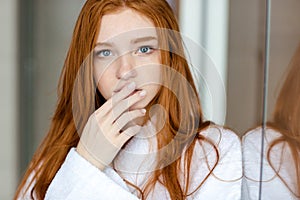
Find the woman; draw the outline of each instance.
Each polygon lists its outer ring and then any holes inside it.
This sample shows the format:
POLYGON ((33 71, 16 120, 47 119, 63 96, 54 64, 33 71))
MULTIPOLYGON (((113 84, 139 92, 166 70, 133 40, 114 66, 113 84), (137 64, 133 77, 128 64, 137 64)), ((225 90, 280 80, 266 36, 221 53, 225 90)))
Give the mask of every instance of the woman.
POLYGON ((29 198, 40 199, 191 199, 240 199, 241 181, 241 149, 239 137, 229 130, 203 121, 200 103, 184 52, 177 22, 167 2, 160 0, 87 0, 79 16, 61 77, 59 99, 49 132, 36 153, 17 191, 15 199, 29 198))
MULTIPOLYGON (((300 45, 299 45, 289 65, 289 71, 278 96, 273 115, 273 121, 268 123, 264 135, 263 163, 262 174, 262 199, 300 199, 300 159, 299 155, 300 147, 300 105, 299 101, 300 97, 300 45)), ((260 127, 248 132, 243 138, 243 147, 245 183, 245 195, 249 196, 249 199, 257 199, 258 195, 259 182, 260 162, 261 153, 260 152, 261 146, 262 130, 260 127)))

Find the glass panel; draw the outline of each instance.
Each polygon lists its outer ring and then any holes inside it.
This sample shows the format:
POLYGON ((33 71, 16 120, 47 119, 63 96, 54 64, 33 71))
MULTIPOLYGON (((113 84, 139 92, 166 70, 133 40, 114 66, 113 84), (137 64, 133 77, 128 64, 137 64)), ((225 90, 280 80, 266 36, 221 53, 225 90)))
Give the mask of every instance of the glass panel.
POLYGON ((263 104, 264 75, 265 37, 266 6, 264 1, 259 0, 249 1, 241 1, 235 0, 230 2, 230 18, 228 70, 227 117, 227 125, 235 130, 242 136, 244 173, 242 188, 242 199, 258 199, 259 193, 260 167, 260 146, 261 130, 255 137, 254 145, 250 140, 254 135, 248 132, 254 129, 262 124, 263 104))
MULTIPOLYGON (((298 10, 300 3, 299 1, 291 0, 285 1, 274 0, 270 1, 265 1, 270 3, 270 35, 266 35, 266 40, 270 40, 270 47, 265 51, 269 51, 269 61, 265 52, 263 61, 268 62, 265 67, 265 86, 264 90, 265 104, 263 108, 262 123, 258 128, 251 128, 243 139, 244 163, 245 175, 243 192, 245 199, 299 199, 299 172, 295 170, 299 167, 299 148, 299 137, 298 139, 299 128, 297 129, 299 122, 299 83, 300 77, 299 72, 299 59, 300 53, 297 49, 299 43, 300 27, 296 19, 300 17, 298 10)), ((268 17, 264 20, 268 21, 268 17)))
POLYGON ((271 30, 270 41, 270 56, 268 86, 267 109, 267 119, 268 123, 265 130, 264 141, 265 141, 263 166, 262 187, 262 192, 261 199, 297 199, 300 197, 299 184, 299 133, 300 108, 299 104, 300 84, 300 51, 299 47, 300 37, 300 27, 298 19, 300 18, 299 7, 300 9, 300 2, 295 0, 279 1, 281 0, 272 0, 271 30))
POLYGON ((226 125, 233 129, 242 136, 245 132, 261 123, 263 84, 263 63, 264 41, 264 33, 265 9, 264 1, 258 0, 244 1, 230 0, 228 49, 227 96, 227 110, 226 125))

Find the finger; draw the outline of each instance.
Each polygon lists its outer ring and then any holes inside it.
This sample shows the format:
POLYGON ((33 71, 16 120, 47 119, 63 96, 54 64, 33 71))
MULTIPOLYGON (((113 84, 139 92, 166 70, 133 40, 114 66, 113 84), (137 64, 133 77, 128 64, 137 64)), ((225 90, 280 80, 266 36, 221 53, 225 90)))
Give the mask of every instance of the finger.
POLYGON ((115 133, 119 134, 120 131, 131 121, 139 117, 143 117, 145 115, 146 111, 145 109, 141 109, 139 110, 135 110, 127 112, 126 112, 117 119, 113 125, 113 129, 115 133))
POLYGON ((131 95, 127 98, 122 100, 115 105, 112 107, 114 107, 110 113, 108 115, 110 116, 108 116, 111 121, 114 122, 126 111, 128 111, 130 107, 139 101, 143 99, 146 95, 146 91, 144 90, 136 92, 135 93, 131 95))
POLYGON ((136 84, 133 82, 132 82, 125 85, 121 89, 121 90, 116 93, 109 99, 99 108, 95 111, 95 115, 96 113, 97 117, 101 117, 105 116, 109 112, 112 110, 113 106, 123 99, 124 99, 130 95, 136 88, 136 84))
POLYGON ((137 125, 133 126, 132 126, 123 131, 117 138, 118 146, 121 147, 132 137, 136 135, 141 129, 141 126, 137 125))

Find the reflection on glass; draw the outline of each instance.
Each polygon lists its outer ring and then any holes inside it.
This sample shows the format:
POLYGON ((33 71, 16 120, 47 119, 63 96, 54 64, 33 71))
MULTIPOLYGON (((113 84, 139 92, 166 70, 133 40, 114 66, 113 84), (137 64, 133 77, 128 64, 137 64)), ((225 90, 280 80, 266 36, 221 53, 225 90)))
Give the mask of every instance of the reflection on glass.
MULTIPOLYGON (((288 72, 276 102, 272 120, 268 122, 265 130, 263 156, 264 155, 261 199, 296 199, 300 198, 300 185, 299 181, 300 171, 300 159, 299 155, 300 147, 300 89, 300 45, 299 45, 290 63, 288 72)), ((243 138, 244 168, 245 179, 243 187, 243 192, 246 199, 258 199, 260 160, 261 155, 260 150, 262 128, 259 127, 248 132, 243 138)))

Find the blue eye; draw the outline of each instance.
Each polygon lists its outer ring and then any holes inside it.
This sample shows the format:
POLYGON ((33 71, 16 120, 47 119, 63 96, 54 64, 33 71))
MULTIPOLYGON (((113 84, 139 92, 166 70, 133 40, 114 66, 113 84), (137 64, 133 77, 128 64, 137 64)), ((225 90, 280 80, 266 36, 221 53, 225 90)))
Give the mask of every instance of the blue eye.
POLYGON ((107 49, 103 50, 101 50, 97 52, 96 53, 97 56, 102 57, 107 57, 112 55, 112 51, 107 49))
POLYGON ((139 48, 138 49, 136 53, 139 54, 148 54, 152 53, 154 49, 152 47, 148 46, 143 46, 139 48))

